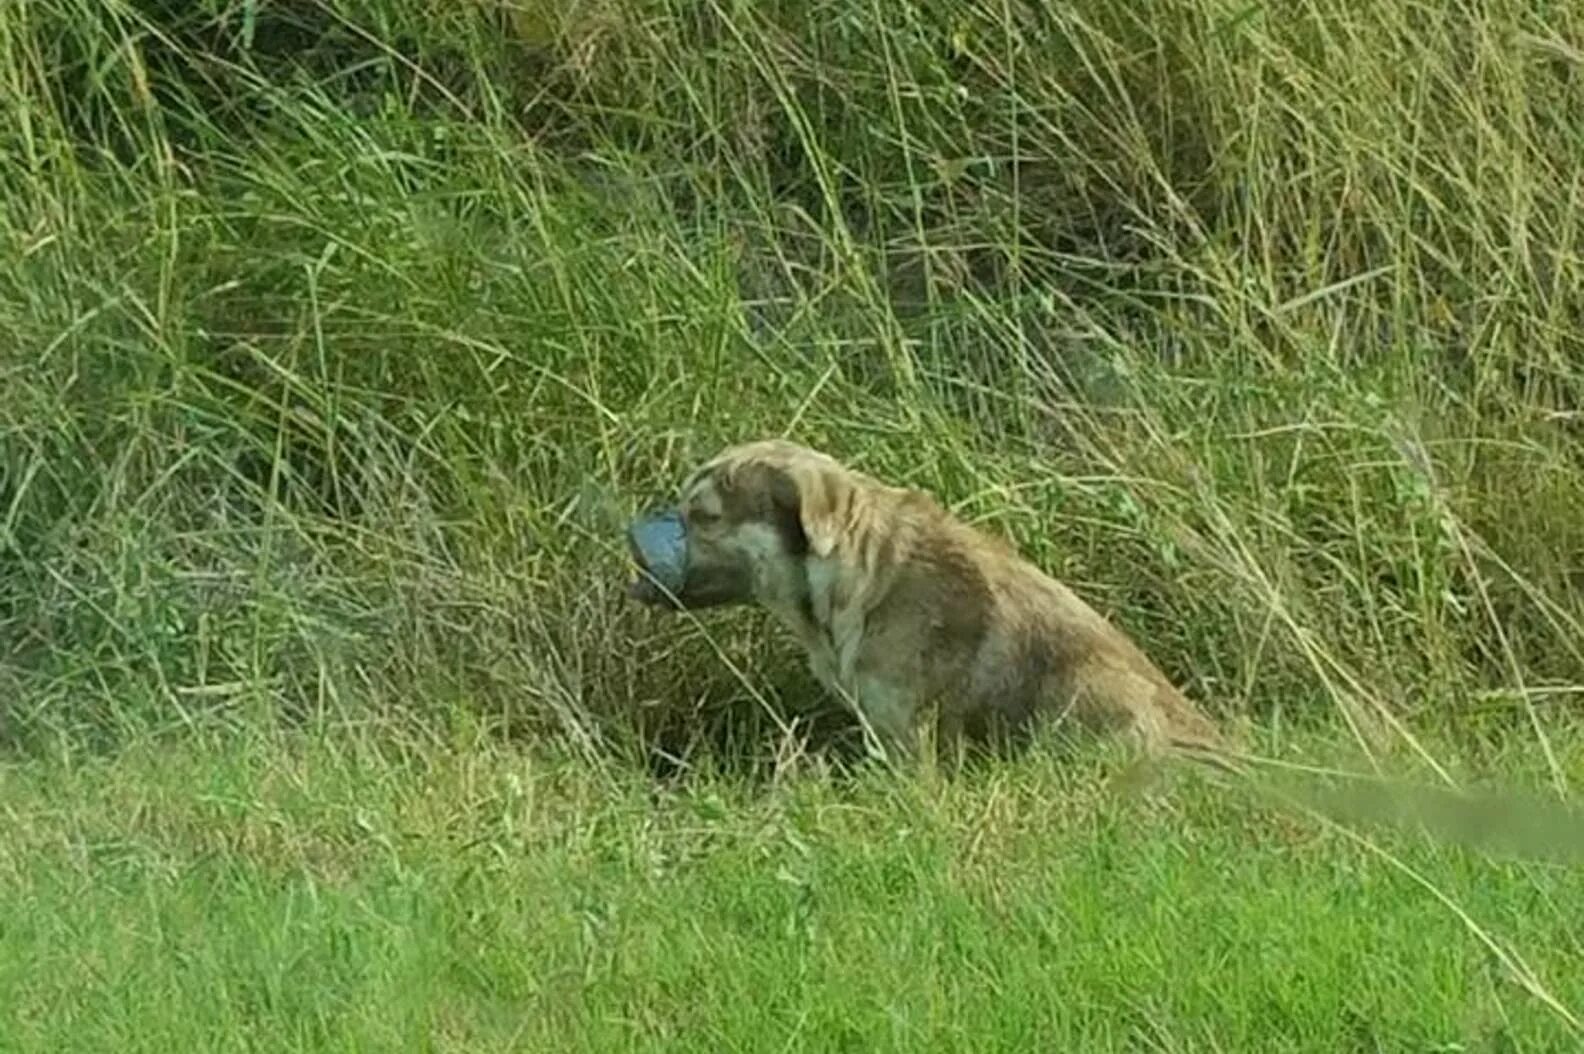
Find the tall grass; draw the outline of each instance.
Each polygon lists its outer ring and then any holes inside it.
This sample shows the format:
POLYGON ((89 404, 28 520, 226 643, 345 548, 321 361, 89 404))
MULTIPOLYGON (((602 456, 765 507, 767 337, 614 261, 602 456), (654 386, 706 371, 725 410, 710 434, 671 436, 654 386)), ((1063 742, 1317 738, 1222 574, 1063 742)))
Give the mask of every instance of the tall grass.
POLYGON ((744 756, 777 750, 778 725, 823 707, 793 655, 751 617, 659 623, 621 603, 620 520, 720 442, 783 431, 887 476, 933 490, 962 514, 1008 535, 1114 616, 1216 714, 1272 727, 1340 718, 1371 753, 1389 752, 1430 726, 1519 728, 1543 752, 1584 689, 1584 369, 1580 335, 1584 11, 1534 0, 1264 6, 1205 0, 1136 5, 724 3, 177 3, 31 0, 0 9, 0 171, 6 250, 0 258, 0 687, 8 746, 119 742, 129 733, 299 720, 473 720, 591 751, 686 757, 705 743, 744 756))

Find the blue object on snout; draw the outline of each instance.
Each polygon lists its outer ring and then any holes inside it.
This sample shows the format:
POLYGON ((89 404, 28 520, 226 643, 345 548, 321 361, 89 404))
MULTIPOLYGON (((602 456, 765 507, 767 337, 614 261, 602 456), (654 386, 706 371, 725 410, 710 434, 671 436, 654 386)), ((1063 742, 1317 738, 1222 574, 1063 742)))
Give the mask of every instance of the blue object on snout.
POLYGON ((633 555, 646 574, 633 583, 631 591, 636 598, 652 602, 661 602, 668 599, 656 584, 675 595, 680 593, 685 580, 687 560, 687 542, 686 529, 679 513, 673 509, 647 515, 635 521, 628 531, 633 555))

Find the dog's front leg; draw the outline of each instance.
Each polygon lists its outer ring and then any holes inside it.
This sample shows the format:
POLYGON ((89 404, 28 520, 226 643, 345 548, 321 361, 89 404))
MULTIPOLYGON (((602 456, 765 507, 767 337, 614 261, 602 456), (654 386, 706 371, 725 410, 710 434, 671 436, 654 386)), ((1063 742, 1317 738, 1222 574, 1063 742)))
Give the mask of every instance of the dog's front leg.
POLYGON ((912 690, 889 679, 860 673, 854 680, 855 706, 868 734, 882 752, 896 760, 913 759, 918 752, 917 701, 912 690))
POLYGON ((847 695, 843 688, 839 670, 834 654, 822 641, 816 639, 807 644, 808 668, 818 683, 826 690, 837 696, 847 695))
POLYGON ((821 685, 852 708, 862 725, 871 747, 897 759, 914 757, 918 747, 916 723, 919 709, 913 690, 874 669, 851 669, 852 661, 844 664, 838 652, 821 635, 811 635, 806 640, 808 663, 811 672, 821 685))

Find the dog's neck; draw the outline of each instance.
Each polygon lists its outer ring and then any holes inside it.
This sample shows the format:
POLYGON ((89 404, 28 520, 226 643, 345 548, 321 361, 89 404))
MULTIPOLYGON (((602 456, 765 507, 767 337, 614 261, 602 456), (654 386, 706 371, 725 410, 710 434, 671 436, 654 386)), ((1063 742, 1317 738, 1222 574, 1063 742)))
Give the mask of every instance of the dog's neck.
POLYGON ((802 573, 779 582, 765 583, 758 599, 762 606, 804 646, 814 673, 830 689, 838 691, 851 686, 866 613, 877 601, 880 589, 870 596, 851 595, 849 587, 853 576, 844 572, 840 555, 808 558, 801 566, 802 573))
POLYGON ((797 573, 775 573, 756 582, 756 600, 774 618, 806 644, 825 639, 829 620, 830 605, 828 581, 831 571, 816 572, 817 565, 825 561, 811 559, 799 565, 797 573))

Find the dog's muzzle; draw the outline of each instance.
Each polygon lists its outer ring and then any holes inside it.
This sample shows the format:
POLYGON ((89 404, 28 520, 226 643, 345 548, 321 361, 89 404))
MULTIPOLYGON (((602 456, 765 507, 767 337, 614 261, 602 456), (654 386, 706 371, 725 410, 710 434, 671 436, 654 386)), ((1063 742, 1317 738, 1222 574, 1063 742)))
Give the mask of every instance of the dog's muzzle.
POLYGON ((628 589, 629 596, 648 604, 674 606, 683 588, 686 576, 688 549, 686 528, 678 511, 673 508, 647 514, 633 522, 628 531, 629 547, 641 573, 628 589))

